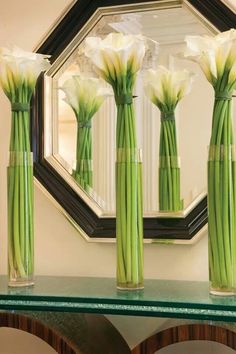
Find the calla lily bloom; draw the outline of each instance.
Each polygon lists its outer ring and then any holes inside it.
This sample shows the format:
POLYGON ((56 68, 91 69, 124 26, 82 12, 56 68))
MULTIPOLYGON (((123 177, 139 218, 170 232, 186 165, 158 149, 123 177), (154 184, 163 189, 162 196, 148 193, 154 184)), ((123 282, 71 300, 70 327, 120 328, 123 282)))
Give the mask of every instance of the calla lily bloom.
POLYGON ((70 79, 66 80, 64 84, 61 89, 65 94, 64 100, 69 104, 76 113, 77 117, 80 113, 80 110, 84 112, 88 119, 92 118, 93 115, 97 112, 107 96, 111 96, 112 92, 110 88, 104 87, 103 80, 99 79, 86 77, 79 75, 73 75, 70 79))
POLYGON ((229 81, 229 86, 230 84, 232 89, 235 83, 234 77, 236 56, 236 32, 235 28, 230 30, 219 34, 214 37, 206 36, 186 36, 185 40, 187 45, 187 49, 184 55, 186 58, 198 62, 200 66, 205 74, 209 82, 215 87, 217 80, 221 78, 227 69, 227 71, 231 79, 229 81))
POLYGON ((61 88, 65 94, 64 101, 71 106, 75 114, 77 121, 77 137, 76 160, 76 167, 73 171, 73 176, 80 185, 83 188, 88 191, 90 186, 92 188, 92 168, 91 164, 92 156, 92 145, 91 124, 91 120, 93 116, 99 109, 106 97, 112 95, 112 89, 104 87, 104 81, 100 79, 85 77, 81 75, 73 75, 70 79, 66 80, 64 84, 61 88))
POLYGON ((194 75, 194 74, 186 70, 180 71, 173 71, 169 70, 163 66, 158 66, 157 70, 150 69, 146 71, 144 81, 144 86, 145 92, 151 101, 163 111, 168 110, 166 111, 174 110, 178 102, 190 91, 194 75))
MULTIPOLYGON (((38 77, 41 72, 47 70, 50 66, 49 60, 47 59, 51 56, 30 52, 25 51, 17 47, 10 49, 3 47, 0 50, 0 82, 5 93, 8 97, 12 95, 17 96, 17 90, 21 89, 23 85, 28 88, 28 94, 32 94, 38 77)), ((16 99, 17 97, 13 97, 16 99)))
POLYGON ((144 79, 144 87, 147 97, 160 109, 161 113, 160 143, 159 150, 159 211, 178 211, 183 209, 183 201, 181 200, 180 185, 180 171, 178 155, 178 149, 176 129, 175 118, 175 109, 178 103, 190 90, 194 75, 186 70, 180 71, 173 71, 169 70, 163 66, 158 66, 156 70, 150 69, 146 71, 144 79))
POLYGON ((48 60, 49 56, 28 52, 14 46, 12 49, 4 48, 0 48, 0 83, 6 95, 11 102, 12 118, 10 141, 10 148, 8 174, 8 255, 9 285, 13 286, 32 285, 34 282, 33 278, 34 268, 34 246, 33 197, 33 165, 30 141, 30 102, 39 74, 49 68, 50 64, 48 60))
POLYGON ((90 58, 95 66, 98 73, 101 77, 112 85, 113 85, 122 77, 129 74, 132 81, 134 80, 133 76, 137 73, 141 66, 145 53, 145 43, 144 38, 140 35, 124 35, 121 33, 111 33, 103 39, 96 37, 88 37, 85 41, 85 55, 90 58))

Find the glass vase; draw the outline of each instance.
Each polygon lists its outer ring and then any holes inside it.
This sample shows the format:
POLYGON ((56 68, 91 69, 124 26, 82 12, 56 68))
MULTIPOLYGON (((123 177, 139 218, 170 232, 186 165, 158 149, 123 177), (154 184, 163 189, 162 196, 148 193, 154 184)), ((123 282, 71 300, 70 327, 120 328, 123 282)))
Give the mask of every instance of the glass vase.
POLYGON ((180 159, 176 156, 160 156, 159 165, 159 210, 167 212, 177 212, 183 209, 183 201, 180 195, 180 165, 179 161, 180 159))
POLYGON ((74 171, 73 169, 72 175, 73 177, 80 186, 82 188, 86 191, 90 191, 92 186, 93 173, 92 164, 92 160, 88 160, 84 159, 79 161, 77 159, 76 165, 77 167, 74 171))
POLYGON ((8 266, 9 286, 26 286, 34 284, 34 238, 33 215, 33 157, 31 152, 21 151, 23 152, 14 151, 10 152, 8 171, 8 266))
POLYGON ((117 251, 117 288, 123 290, 134 290, 143 288, 143 217, 142 194, 142 166, 140 154, 140 150, 135 148, 117 148, 116 175, 116 229, 117 251))
POLYGON ((210 293, 217 295, 234 295, 236 288, 236 207, 235 203, 236 199, 236 174, 235 145, 222 145, 220 146, 210 146, 209 150, 208 171, 208 219, 209 241, 209 262, 210 284, 210 293))
POLYGON ((73 171, 72 175, 78 183, 84 190, 88 190, 92 188, 93 182, 92 159, 92 143, 91 124, 91 120, 80 123, 79 120, 79 114, 77 117, 77 129, 76 152, 76 167, 73 171))
POLYGON ((180 185, 180 166, 178 154, 177 134, 176 129, 175 112, 170 110, 171 111, 161 111, 161 124, 160 129, 159 152, 159 210, 166 212, 177 212, 183 209, 183 200, 181 200, 180 185))

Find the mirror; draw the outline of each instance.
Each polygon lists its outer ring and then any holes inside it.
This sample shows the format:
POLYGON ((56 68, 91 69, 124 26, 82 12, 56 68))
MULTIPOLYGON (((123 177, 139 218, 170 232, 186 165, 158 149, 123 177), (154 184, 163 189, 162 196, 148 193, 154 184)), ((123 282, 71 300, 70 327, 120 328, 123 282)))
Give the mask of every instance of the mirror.
POLYGON ((141 34, 159 43, 159 49, 155 44, 147 51, 142 69, 138 76, 135 89, 135 107, 139 145, 142 150, 143 169, 144 233, 146 238, 159 239, 192 239, 207 221, 206 200, 206 171, 207 151, 210 135, 213 95, 211 88, 196 64, 180 59, 176 54, 182 52, 184 47, 184 39, 186 35, 214 35, 219 30, 233 28, 233 13, 219 1, 214 0, 214 7, 209 0, 202 14, 198 1, 175 1, 131 2, 118 0, 114 2, 105 1, 102 7, 93 6, 86 0, 87 5, 82 17, 82 5, 76 3, 38 51, 52 53, 52 67, 46 74, 43 82, 39 83, 36 98, 36 154, 35 175, 60 204, 72 221, 79 225, 80 229, 90 237, 115 237, 115 138, 116 110, 113 97, 108 97, 92 119, 91 135, 92 139, 92 184, 86 189, 72 176, 76 161, 77 123, 73 110, 63 101, 63 92, 59 89, 69 77, 79 71, 96 78, 94 68, 83 53, 84 39, 89 36, 103 37, 112 32, 120 32, 128 34, 141 34), (158 63, 177 70, 185 68, 197 74, 191 92, 179 104, 176 111, 176 119, 181 169, 181 196, 183 200, 183 210, 176 213, 170 212, 160 212, 158 204, 158 157, 160 125, 160 112, 146 97, 143 90, 143 76, 146 68, 154 68, 158 63), (221 18, 218 22, 218 13, 221 9, 221 18), (66 22, 68 26, 64 34, 63 30, 66 22), (222 19, 225 19, 224 28, 222 19))

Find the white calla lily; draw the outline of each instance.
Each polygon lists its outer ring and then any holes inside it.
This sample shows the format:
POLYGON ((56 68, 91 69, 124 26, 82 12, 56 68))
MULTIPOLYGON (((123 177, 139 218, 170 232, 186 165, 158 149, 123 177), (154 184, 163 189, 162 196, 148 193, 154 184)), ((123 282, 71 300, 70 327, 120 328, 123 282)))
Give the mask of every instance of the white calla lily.
POLYGON ((11 103, 12 118, 9 150, 8 185, 8 211, 9 239, 8 249, 9 261, 8 265, 9 273, 9 285, 18 286, 33 284, 34 254, 34 248, 33 189, 33 166, 30 139, 30 103, 38 75, 43 71, 49 68, 48 56, 24 51, 19 48, 15 47, 12 49, 4 48, 0 48, 0 83, 4 91, 11 103), (18 246, 23 244, 23 248, 18 246))
POLYGON ((86 115, 89 120, 92 116, 92 115, 96 113, 104 101, 107 96, 111 96, 112 92, 110 88, 104 86, 103 80, 95 78, 87 77, 80 75, 73 75, 70 79, 66 80, 61 89, 65 94, 65 100, 72 108, 76 113, 78 117, 81 109, 86 115))
MULTIPOLYGON (((17 47, 10 49, 3 47, 0 50, 0 81, 6 95, 10 98, 10 95, 17 96, 17 92, 21 87, 23 85, 28 88, 28 94, 31 95, 33 91, 38 77, 41 72, 46 70, 51 66, 48 60, 49 56, 36 53, 30 52, 25 51, 17 47)), ((15 100, 20 98, 14 97, 15 100)))
POLYGON ((77 133, 76 166, 72 174, 76 181, 87 191, 92 185, 92 169, 91 165, 92 155, 92 145, 91 122, 92 117, 98 110, 104 101, 106 97, 112 95, 112 89, 104 87, 104 80, 83 76, 80 74, 72 76, 64 82, 63 86, 61 88, 65 95, 64 101, 71 106, 75 114, 77 121, 77 133))
POLYGON ((144 38, 140 35, 125 35, 121 33, 111 33, 103 39, 96 37, 90 37, 85 39, 85 55, 91 59, 101 77, 111 84, 115 82, 120 77, 128 74, 132 76, 136 74, 141 67, 145 52, 145 43, 144 38))
POLYGON ((150 69, 146 71, 144 79, 144 86, 145 92, 149 99, 163 111, 173 111, 177 104, 185 95, 189 93, 191 86, 193 80, 194 74, 186 70, 180 71, 173 71, 169 70, 163 66, 158 66, 157 70, 150 69))
POLYGON ((217 80, 222 78, 222 77, 226 71, 231 77, 235 75, 230 72, 234 70, 234 64, 236 60, 236 32, 235 28, 230 30, 219 34, 214 37, 206 36, 186 36, 185 40, 187 45, 187 49, 184 55, 186 58, 195 61, 199 63, 209 82, 215 87, 217 80))

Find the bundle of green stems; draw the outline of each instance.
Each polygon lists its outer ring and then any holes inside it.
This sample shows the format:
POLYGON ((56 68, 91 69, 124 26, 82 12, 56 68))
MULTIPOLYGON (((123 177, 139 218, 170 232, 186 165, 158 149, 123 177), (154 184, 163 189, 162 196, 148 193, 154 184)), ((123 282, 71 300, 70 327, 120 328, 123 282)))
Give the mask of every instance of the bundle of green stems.
POLYGON ((124 289, 135 289, 143 287, 143 231, 142 182, 142 168, 137 143, 135 117, 133 102, 133 91, 137 73, 141 67, 146 48, 144 38, 139 35, 125 35, 121 33, 110 33, 104 39, 97 37, 90 37, 85 40, 85 53, 92 61, 95 66, 97 72, 112 88, 114 93, 117 110, 116 135, 116 151, 117 155, 116 166, 116 230, 117 252, 117 287, 124 289))
POLYGON ((236 289, 236 198, 236 174, 235 151, 232 122, 232 92, 228 84, 228 76, 229 72, 226 70, 215 86, 215 99, 212 124, 211 140, 210 141, 208 165, 208 204, 209 246, 210 278, 212 288, 217 290, 226 291, 236 289))
POLYGON ((10 144, 10 151, 8 173, 8 248, 9 270, 9 281, 29 279, 33 277, 34 259, 34 239, 33 216, 33 165, 29 134, 30 130, 29 123, 29 105, 32 92, 22 85, 22 87, 12 94, 11 98, 12 106, 12 118, 10 144))
POLYGON ((132 92, 129 86, 129 80, 123 80, 127 85, 120 90, 115 89, 115 93, 117 105, 117 120, 116 137, 117 151, 116 174, 116 226, 117 248, 117 283, 118 287, 134 288, 143 286, 143 223, 142 216, 143 212, 142 197, 142 166, 137 146, 136 137, 135 115, 132 100, 132 92))
POLYGON ((92 145, 91 122, 91 115, 86 113, 86 111, 82 112, 81 109, 79 113, 76 112, 77 124, 77 129, 76 152, 76 166, 73 172, 73 176, 83 189, 86 190, 92 187, 93 183, 92 162, 92 145))
POLYGON ((160 140, 159 151, 159 210, 164 211, 177 211, 182 210, 183 206, 183 202, 180 196, 180 172, 177 143, 176 125, 175 121, 174 112, 168 113, 162 112, 161 115, 160 140))

